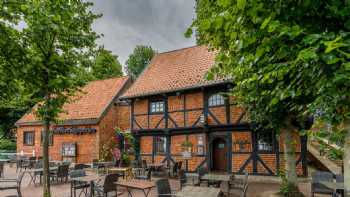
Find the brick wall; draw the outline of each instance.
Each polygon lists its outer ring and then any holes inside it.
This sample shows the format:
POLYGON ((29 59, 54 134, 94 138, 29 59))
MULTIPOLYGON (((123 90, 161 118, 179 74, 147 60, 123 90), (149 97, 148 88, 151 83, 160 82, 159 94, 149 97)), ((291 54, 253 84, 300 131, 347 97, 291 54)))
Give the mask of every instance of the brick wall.
MULTIPOLYGON (((84 134, 80 135, 66 134, 57 134, 53 135, 53 145, 49 147, 49 155, 51 160, 63 160, 61 153, 62 145, 64 143, 73 143, 73 142, 77 143, 77 153, 78 157, 76 158, 76 162, 86 163, 87 162, 91 162, 93 158, 98 158, 98 144, 96 138, 98 131, 98 126, 94 125, 95 126, 82 125, 78 128, 93 128, 97 129, 97 133, 93 134, 84 134)), ((44 128, 41 126, 20 126, 17 131, 17 151, 19 154, 22 150, 25 153, 32 153, 35 149, 35 156, 42 155, 41 136, 41 132, 44 128), (35 142, 34 146, 29 146, 23 145, 23 131, 35 131, 35 142)))

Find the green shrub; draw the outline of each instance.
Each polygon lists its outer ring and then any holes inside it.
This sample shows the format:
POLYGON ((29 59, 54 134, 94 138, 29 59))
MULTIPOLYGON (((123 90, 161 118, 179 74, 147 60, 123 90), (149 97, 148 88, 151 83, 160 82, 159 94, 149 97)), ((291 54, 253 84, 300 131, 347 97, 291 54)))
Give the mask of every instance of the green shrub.
POLYGON ((9 139, 0 139, 0 150, 16 150, 16 142, 9 139))

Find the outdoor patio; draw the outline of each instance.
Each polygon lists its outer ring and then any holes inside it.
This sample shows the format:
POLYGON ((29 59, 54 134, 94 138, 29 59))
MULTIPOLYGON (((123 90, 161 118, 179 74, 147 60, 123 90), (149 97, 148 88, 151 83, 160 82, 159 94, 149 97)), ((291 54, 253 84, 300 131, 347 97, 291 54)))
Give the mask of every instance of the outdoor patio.
MULTIPOLYGON (((249 185, 247 193, 247 197, 255 197, 270 196, 278 190, 279 186, 277 182, 275 177, 252 177, 252 175, 249 179, 249 185)), ((21 184, 21 189, 23 197, 38 197, 42 196, 42 188, 39 184, 33 185, 34 184, 29 184, 30 180, 30 176, 26 173, 21 184)), ((51 187, 52 194, 56 197, 70 197, 70 183, 54 183, 51 187)), ((6 163, 4 171, 4 178, 16 178, 16 169, 15 165, 11 166, 6 163)), ((310 183, 301 183, 300 186, 301 191, 307 196, 311 196, 310 193, 310 183)), ((180 185, 178 179, 171 179, 170 182, 172 189, 176 191, 180 190, 180 185)), ((0 196, 4 197, 16 195, 16 190, 7 190, 5 191, 0 191, 0 196)), ((134 191, 132 193, 134 197, 143 196, 142 192, 134 191)), ((153 188, 149 196, 155 197, 157 194, 156 188, 153 188)), ((119 196, 126 197, 127 193, 125 192, 119 196)), ((320 197, 323 195, 315 195, 320 197)), ((157 178, 152 178, 153 181, 157 178)))

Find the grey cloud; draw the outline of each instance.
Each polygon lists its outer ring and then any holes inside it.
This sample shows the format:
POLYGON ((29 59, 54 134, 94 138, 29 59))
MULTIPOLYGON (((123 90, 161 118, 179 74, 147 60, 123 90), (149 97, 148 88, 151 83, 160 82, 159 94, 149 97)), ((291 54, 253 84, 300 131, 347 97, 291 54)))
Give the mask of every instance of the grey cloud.
POLYGON ((104 34, 104 37, 99 40, 99 44, 104 45, 106 49, 110 50, 115 54, 119 56, 119 61, 124 65, 127 58, 136 45, 150 45, 155 49, 160 52, 186 47, 195 45, 195 38, 188 39, 183 36, 186 29, 191 23, 194 16, 194 8, 195 0, 93 0, 94 4, 93 10, 97 13, 102 13, 103 17, 99 19, 95 22, 93 27, 96 32, 104 34))

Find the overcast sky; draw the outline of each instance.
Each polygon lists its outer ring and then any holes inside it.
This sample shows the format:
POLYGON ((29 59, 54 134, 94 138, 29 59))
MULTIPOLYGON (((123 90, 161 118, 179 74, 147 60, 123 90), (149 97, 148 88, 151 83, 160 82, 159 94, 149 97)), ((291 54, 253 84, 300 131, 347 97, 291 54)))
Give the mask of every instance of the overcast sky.
POLYGON ((91 0, 95 3, 93 9, 95 13, 102 13, 103 17, 97 20, 92 28, 97 32, 105 35, 99 40, 99 44, 104 45, 107 50, 111 50, 114 54, 119 56, 120 63, 124 65, 129 55, 133 50, 136 45, 149 45, 158 52, 162 52, 176 49, 195 45, 195 38, 184 38, 184 32, 191 23, 194 16, 194 0, 91 0))

